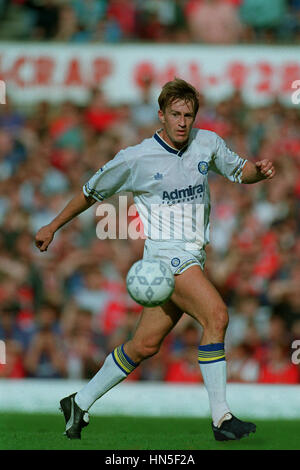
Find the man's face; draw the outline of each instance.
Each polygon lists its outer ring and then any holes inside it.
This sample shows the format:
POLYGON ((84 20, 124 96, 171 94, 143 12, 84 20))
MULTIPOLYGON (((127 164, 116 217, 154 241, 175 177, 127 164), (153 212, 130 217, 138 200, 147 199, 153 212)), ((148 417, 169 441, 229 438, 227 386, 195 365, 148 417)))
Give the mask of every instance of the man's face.
POLYGON ((177 149, 181 149, 187 142, 195 119, 193 103, 191 101, 177 100, 172 102, 166 107, 165 111, 159 110, 158 113, 159 119, 163 125, 163 130, 161 136, 169 145, 177 149))

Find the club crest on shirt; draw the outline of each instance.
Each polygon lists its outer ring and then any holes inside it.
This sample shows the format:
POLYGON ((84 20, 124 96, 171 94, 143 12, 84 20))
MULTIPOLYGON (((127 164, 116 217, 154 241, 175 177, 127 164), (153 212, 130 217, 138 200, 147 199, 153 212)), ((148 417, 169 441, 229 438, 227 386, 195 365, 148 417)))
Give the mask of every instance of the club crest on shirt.
POLYGON ((172 259, 171 262, 171 263, 173 267, 177 267, 180 263, 180 259, 176 257, 172 259))
POLYGON ((200 161, 198 164, 198 169, 201 174, 206 175, 208 172, 208 163, 205 161, 200 161))

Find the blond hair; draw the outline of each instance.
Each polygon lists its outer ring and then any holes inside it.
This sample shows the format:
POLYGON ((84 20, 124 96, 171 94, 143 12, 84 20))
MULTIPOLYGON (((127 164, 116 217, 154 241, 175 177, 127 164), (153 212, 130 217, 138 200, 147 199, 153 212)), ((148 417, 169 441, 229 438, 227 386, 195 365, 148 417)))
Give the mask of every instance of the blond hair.
POLYGON ((190 84, 184 80, 179 78, 175 78, 175 79, 166 83, 163 87, 158 99, 159 109, 164 112, 169 105, 173 102, 179 100, 183 100, 186 102, 192 102, 194 110, 194 117, 197 113, 199 108, 199 94, 195 88, 190 84))

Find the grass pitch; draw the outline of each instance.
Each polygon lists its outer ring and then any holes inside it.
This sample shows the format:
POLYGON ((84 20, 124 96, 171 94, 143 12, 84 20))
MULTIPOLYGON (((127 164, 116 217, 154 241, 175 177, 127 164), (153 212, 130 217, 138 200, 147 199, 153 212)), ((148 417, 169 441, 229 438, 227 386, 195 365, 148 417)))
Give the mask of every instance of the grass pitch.
POLYGON ((295 450, 300 450, 299 432, 300 426, 300 420, 253 420, 257 425, 257 432, 239 441, 218 442, 214 440, 209 419, 189 418, 166 418, 132 417, 117 416, 107 417, 91 416, 89 426, 82 431, 82 441, 72 441, 63 436, 64 422, 62 415, 6 413, 0 413, 0 450, 7 450, 164 450, 295 450))

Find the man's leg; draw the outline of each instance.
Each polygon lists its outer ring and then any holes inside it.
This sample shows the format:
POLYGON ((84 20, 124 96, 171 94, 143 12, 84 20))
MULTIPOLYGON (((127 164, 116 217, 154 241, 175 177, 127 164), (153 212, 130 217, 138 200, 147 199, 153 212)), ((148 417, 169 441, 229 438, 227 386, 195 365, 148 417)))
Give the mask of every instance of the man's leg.
POLYGON ((122 381, 139 365, 141 361, 157 353, 164 338, 171 331, 182 315, 182 312, 171 300, 161 307, 149 308, 144 308, 139 322, 131 340, 118 347, 110 354, 106 358, 103 365, 96 375, 77 393, 65 398, 61 401, 61 405, 64 412, 66 423, 66 433, 69 438, 80 438, 81 429, 84 425, 84 414, 93 404, 98 399, 102 396, 109 390, 122 381), (77 413, 78 417, 77 421, 74 425, 74 419, 70 420, 72 406, 75 411, 73 415, 77 413))
MULTIPOLYGON (((238 436, 242 437, 247 434, 248 427, 252 431, 253 427, 247 425, 253 423, 245 423, 244 428, 242 423, 234 417, 234 423, 232 420, 232 415, 226 400, 226 363, 224 347, 224 341, 228 320, 228 316, 227 309, 220 295, 216 289, 206 277, 199 266, 192 266, 181 274, 175 277, 175 288, 172 299, 179 308, 193 317, 203 326, 203 335, 199 346, 198 357, 200 367, 205 385, 208 393, 213 422, 213 428, 216 438, 226 439, 225 435, 217 437, 218 431, 217 429, 226 426, 224 421, 228 420, 228 426, 234 427, 234 433, 238 436)), ((231 431, 226 431, 229 437, 231 431)), ((240 438, 231 436, 231 439, 240 438)))
POLYGON ((213 421, 216 426, 229 410, 226 400, 226 364, 224 350, 224 341, 228 318, 227 309, 222 299, 216 289, 206 277, 200 267, 196 266, 192 266, 181 274, 175 277, 175 290, 172 297, 173 302, 198 321, 203 326, 203 334, 199 348, 199 362, 204 382, 208 392, 210 403, 213 421))
POLYGON ((177 323, 183 314, 182 310, 171 301, 170 301, 160 307, 148 308, 144 308, 143 312, 140 318, 139 322, 131 340, 127 341, 123 347, 126 352, 135 362, 139 363, 143 360, 156 354, 159 350, 160 346, 164 339, 177 323))

